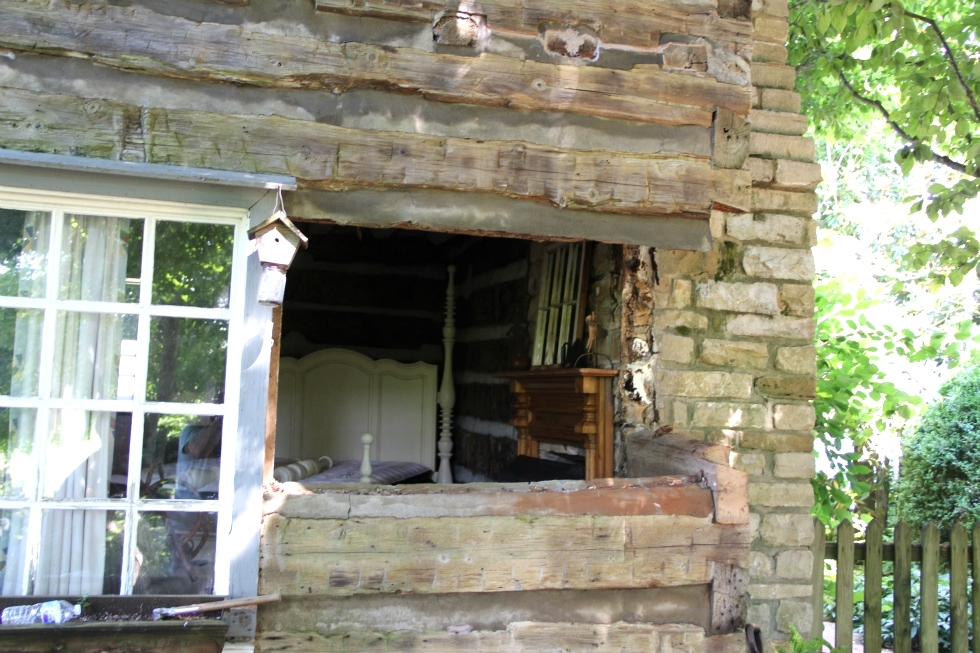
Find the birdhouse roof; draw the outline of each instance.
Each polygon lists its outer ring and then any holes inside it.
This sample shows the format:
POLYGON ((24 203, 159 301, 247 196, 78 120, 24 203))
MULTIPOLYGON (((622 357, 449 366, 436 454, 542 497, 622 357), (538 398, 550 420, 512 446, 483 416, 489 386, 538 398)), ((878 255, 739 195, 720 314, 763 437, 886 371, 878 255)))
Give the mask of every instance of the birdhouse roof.
POLYGON ((308 239, 289 219, 283 211, 277 211, 271 217, 249 230, 248 235, 250 239, 254 238, 258 235, 266 231, 277 223, 280 223, 296 235, 299 239, 300 243, 304 248, 308 246, 308 239))

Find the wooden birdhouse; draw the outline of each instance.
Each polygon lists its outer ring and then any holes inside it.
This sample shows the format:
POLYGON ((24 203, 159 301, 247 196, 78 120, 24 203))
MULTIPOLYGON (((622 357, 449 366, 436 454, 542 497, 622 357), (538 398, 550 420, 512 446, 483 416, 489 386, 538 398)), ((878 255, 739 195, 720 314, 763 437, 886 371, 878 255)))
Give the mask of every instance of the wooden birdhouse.
POLYGON ((269 305, 280 305, 283 300, 287 270, 300 246, 307 247, 307 237, 289 220, 284 211, 278 210, 271 217, 248 232, 249 238, 255 242, 255 247, 263 268, 258 289, 258 303, 269 305))

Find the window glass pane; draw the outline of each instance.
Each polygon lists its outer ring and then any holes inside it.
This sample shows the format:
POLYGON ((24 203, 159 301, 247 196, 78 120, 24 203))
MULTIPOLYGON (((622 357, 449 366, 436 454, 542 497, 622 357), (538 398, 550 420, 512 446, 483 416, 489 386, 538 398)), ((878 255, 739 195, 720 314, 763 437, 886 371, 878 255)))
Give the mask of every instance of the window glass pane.
POLYGON ((0 510, 0 595, 6 596, 17 595, 23 595, 27 590, 25 584, 27 572, 26 555, 26 545, 28 514, 28 510, 0 510))
POLYGON ((71 499, 92 498, 107 498, 114 455, 113 432, 116 425, 115 414, 107 412, 95 412, 78 409, 63 409, 51 411, 46 441, 45 460, 43 467, 43 498, 71 499))
POLYGON ((74 509, 70 510, 46 510, 42 513, 41 534, 43 545, 39 553, 37 578, 33 593, 37 595, 80 596, 95 594, 119 594, 122 556, 122 535, 123 513, 115 511, 74 509))
POLYGON ((51 218, 50 213, 30 211, 23 211, 0 208, 0 295, 39 298, 45 295, 47 260, 47 254, 50 242, 51 218))
POLYGON ((143 455, 144 468, 141 485, 141 497, 159 499, 216 499, 218 495, 222 432, 222 418, 210 416, 146 414, 143 455))
POLYGON ((143 220, 112 217, 67 215, 65 232, 62 243, 61 266, 59 280, 59 298, 92 301, 122 302, 138 300, 138 294, 131 290, 127 292, 127 277, 138 279, 141 251, 131 251, 141 249, 143 220), (140 236, 134 239, 134 232, 140 236))
POLYGON ((209 320, 182 318, 157 317, 151 319, 150 352, 147 386, 147 400, 154 401, 196 402, 220 403, 224 384, 227 336, 227 322, 220 320, 209 320))
POLYGON ((136 358, 135 335, 138 318, 134 315, 127 315, 69 312, 59 312, 57 316, 52 385, 53 395, 62 398, 85 399, 101 399, 132 398, 136 371, 136 358), (123 335, 133 334, 124 341, 123 335), (125 372, 128 376, 119 380, 125 372))
POLYGON ((43 311, 34 310, 5 308, 0 310, 0 394, 18 397, 29 397, 36 396, 38 392, 38 379, 41 356, 40 348, 43 323, 43 311))
POLYGON ((1 408, 0 413, 0 496, 7 498, 25 498, 33 495, 37 476, 37 472, 34 451, 34 434, 37 414, 34 409, 14 408, 1 408))
POLYGON ((213 590, 214 580, 215 536, 216 514, 207 512, 147 512, 140 515, 137 532, 137 545, 138 549, 133 592, 137 594, 210 594, 213 590))
POLYGON ((228 306, 230 288, 234 227, 230 225, 162 221, 157 224, 154 271, 153 276, 153 303, 158 304, 224 308, 228 306))

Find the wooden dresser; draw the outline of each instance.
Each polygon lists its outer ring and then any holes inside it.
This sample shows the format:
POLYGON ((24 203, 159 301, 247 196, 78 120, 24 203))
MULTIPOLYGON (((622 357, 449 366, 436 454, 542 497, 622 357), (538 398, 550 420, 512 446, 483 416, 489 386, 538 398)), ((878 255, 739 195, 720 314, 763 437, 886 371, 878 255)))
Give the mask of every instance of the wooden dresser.
POLYGON ((501 373, 497 376, 510 379, 510 389, 514 396, 515 414, 511 422, 518 430, 518 454, 538 458, 540 442, 544 442, 576 446, 585 448, 585 480, 613 477, 613 401, 612 384, 618 370, 590 368, 537 368, 526 371, 501 373))

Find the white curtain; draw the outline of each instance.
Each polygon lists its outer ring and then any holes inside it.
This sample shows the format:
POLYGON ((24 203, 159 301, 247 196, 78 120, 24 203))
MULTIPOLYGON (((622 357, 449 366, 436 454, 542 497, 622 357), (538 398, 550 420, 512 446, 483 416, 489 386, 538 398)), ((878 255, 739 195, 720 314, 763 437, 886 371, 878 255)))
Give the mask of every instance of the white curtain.
MULTIPOLYGON (((107 498, 112 461, 112 413, 65 409, 50 412, 47 431, 42 438, 45 444, 45 462, 42 475, 41 497, 52 499, 107 498)), ((54 351, 41 353, 53 360, 51 389, 54 397, 77 399, 114 399, 123 323, 118 314, 59 312, 56 317, 54 351)), ((103 593, 107 512, 100 510, 45 510, 41 528, 41 545, 33 593, 44 595, 78 595, 103 593)), ((59 268, 59 299, 121 302, 124 298, 129 219, 67 215, 59 268)), ((4 580, 4 593, 8 594, 8 583, 23 581, 11 578, 12 562, 8 551, 8 573, 4 580)), ((39 335, 24 347, 39 346, 40 329, 29 329, 39 335)))

